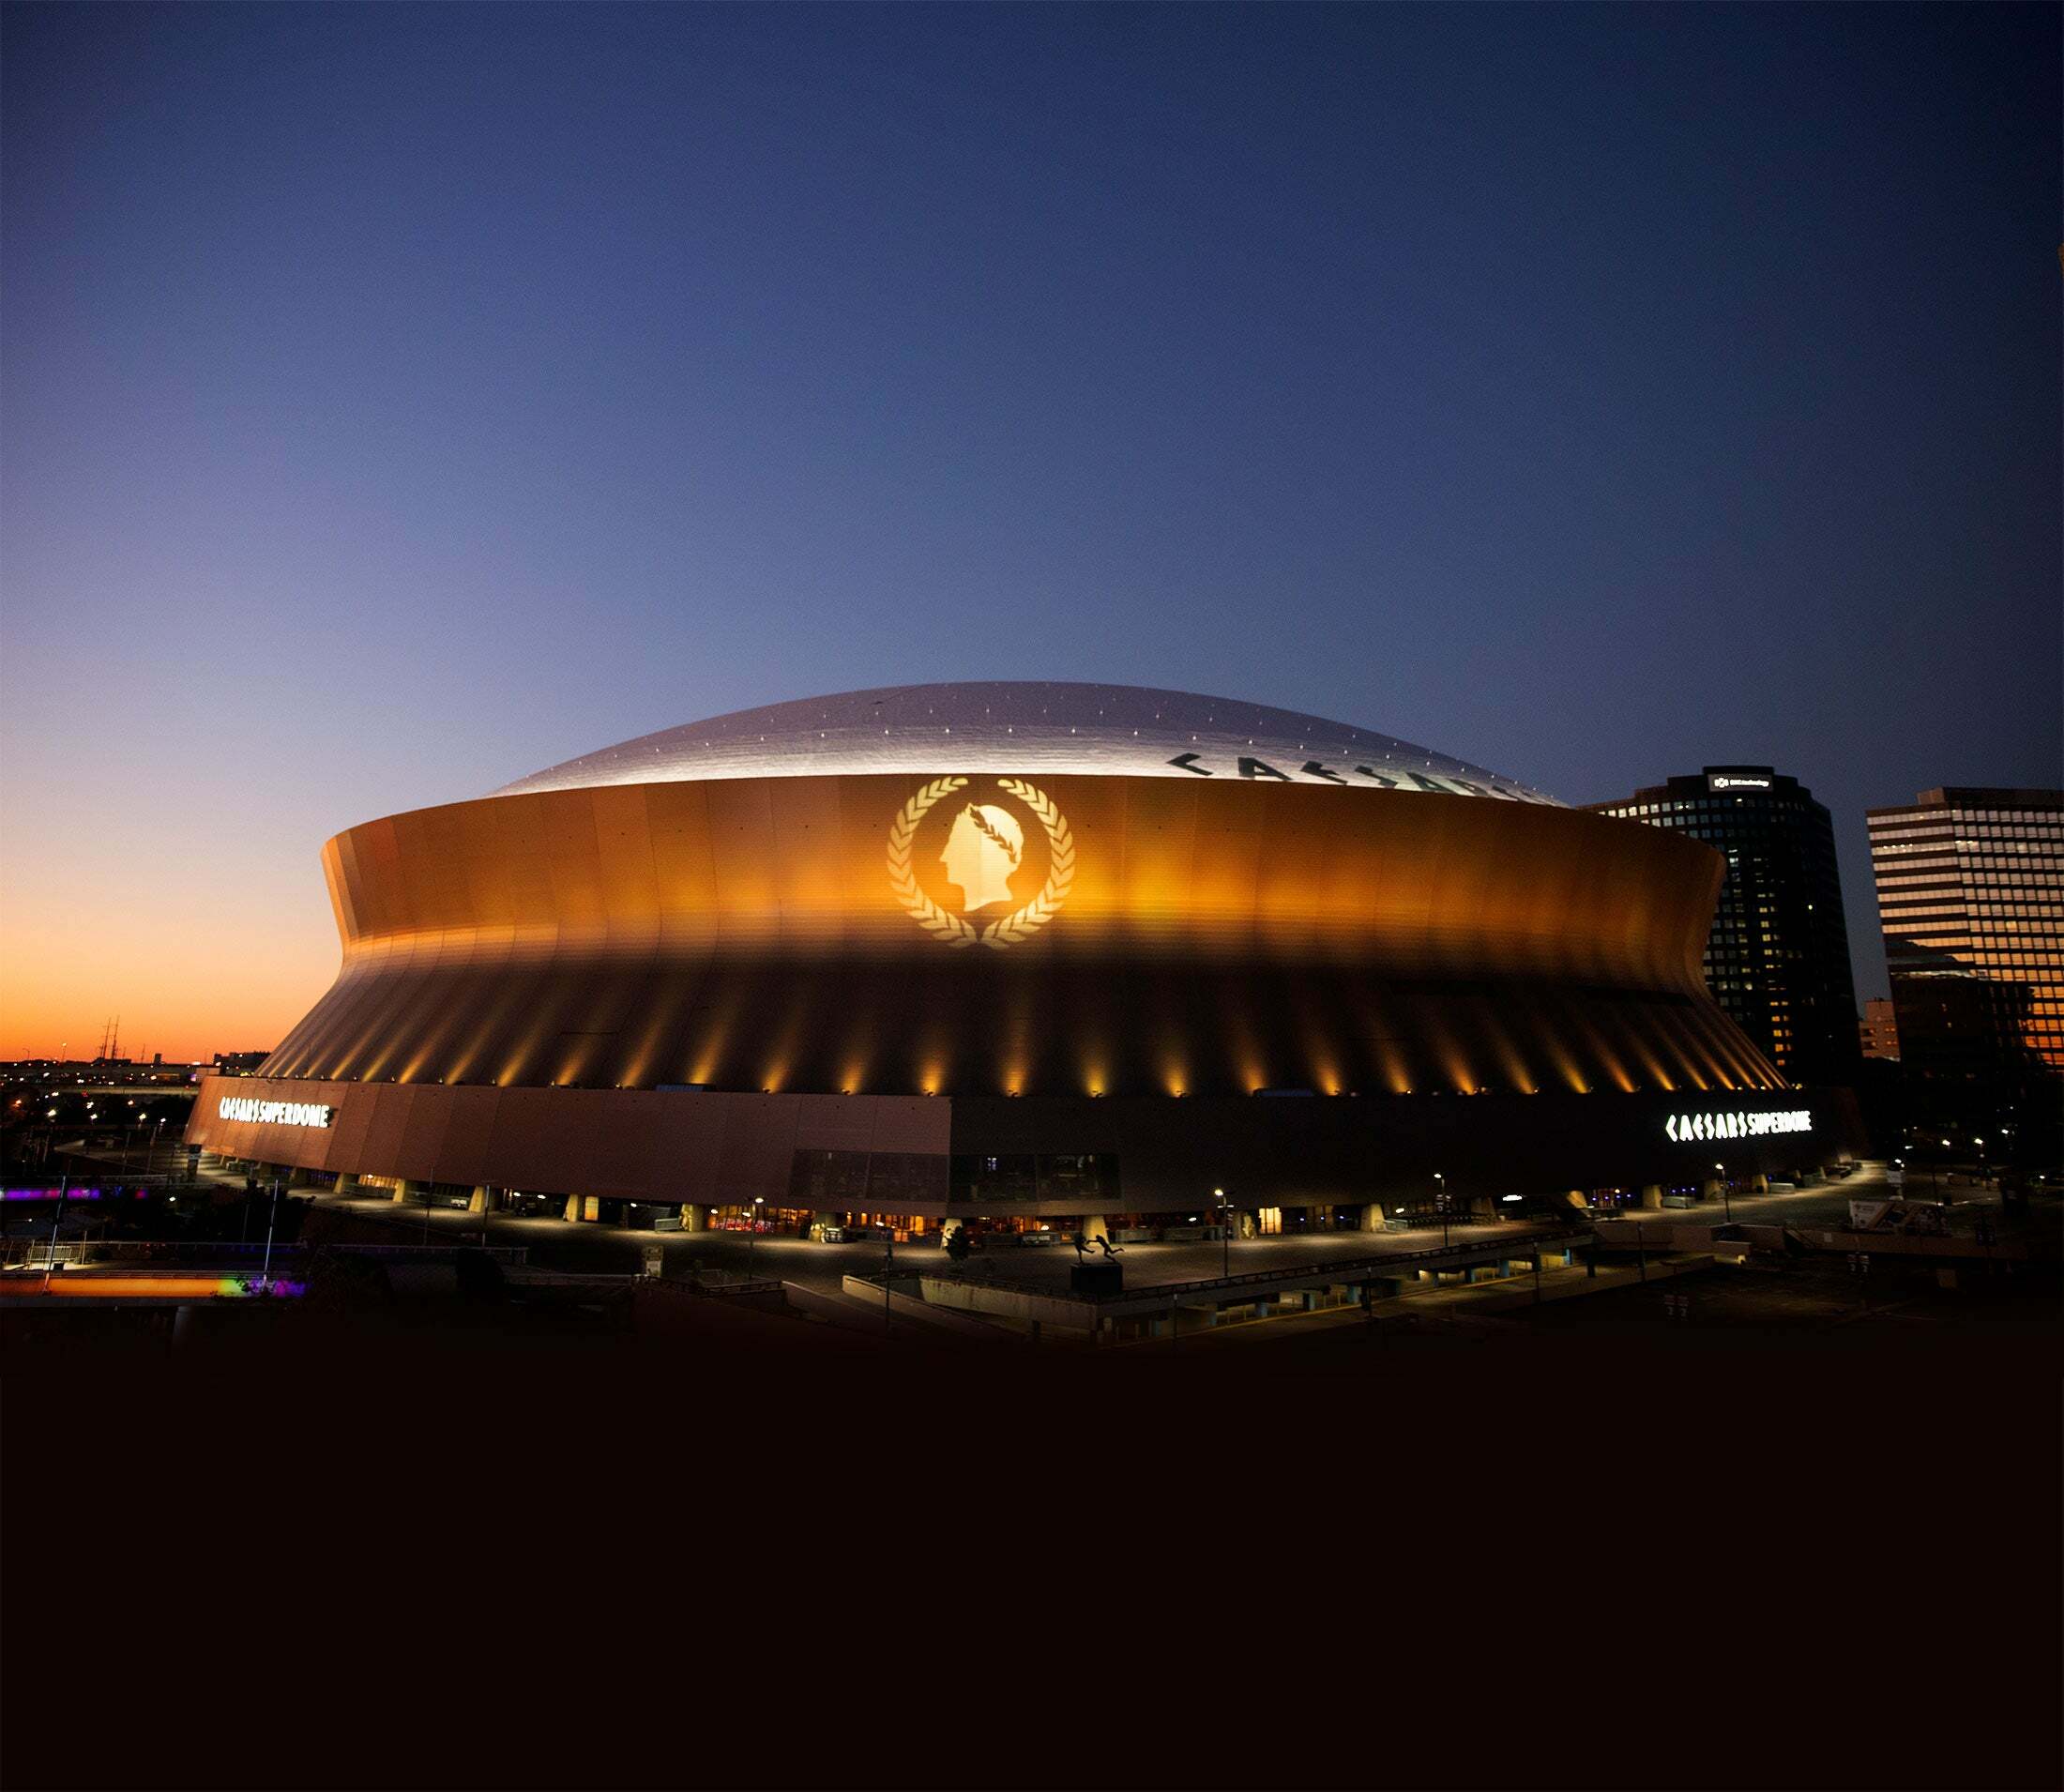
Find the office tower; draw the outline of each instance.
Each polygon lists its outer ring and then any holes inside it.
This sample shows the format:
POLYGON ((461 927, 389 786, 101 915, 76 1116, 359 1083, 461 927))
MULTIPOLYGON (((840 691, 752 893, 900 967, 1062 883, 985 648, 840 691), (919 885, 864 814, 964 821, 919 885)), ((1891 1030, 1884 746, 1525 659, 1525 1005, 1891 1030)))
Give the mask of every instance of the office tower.
POLYGON ((1922 792, 1912 805, 1868 811, 1872 855, 1903 1065, 1955 1111, 1960 1091, 1975 1118, 1989 1104, 2036 1096, 2055 1106, 2055 1078, 2064 1074, 2064 791, 1947 786, 1922 792))
POLYGON ((1786 1076, 1796 1084, 1846 1084, 1853 1081, 1859 1054, 1854 990, 1830 816, 1806 787, 1768 767, 1726 766, 1676 777, 1618 801, 1588 805, 1595 812, 1633 820, 1701 840, 1726 857, 1727 873, 1705 955, 1705 974, 1711 995, 1786 1076))

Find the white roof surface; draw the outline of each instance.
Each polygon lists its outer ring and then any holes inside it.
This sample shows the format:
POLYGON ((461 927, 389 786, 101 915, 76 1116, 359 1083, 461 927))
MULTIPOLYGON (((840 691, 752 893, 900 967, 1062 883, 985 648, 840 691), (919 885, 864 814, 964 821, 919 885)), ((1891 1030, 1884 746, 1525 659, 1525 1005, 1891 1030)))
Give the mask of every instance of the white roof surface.
POLYGON ((769 706, 670 728, 572 759, 506 785, 495 796, 608 785, 749 777, 875 773, 1080 773, 1177 778, 1239 778, 1487 797, 1555 804, 1556 799, 1508 777, 1376 731, 1241 701, 1133 687, 1027 681, 918 685, 856 691, 769 706))

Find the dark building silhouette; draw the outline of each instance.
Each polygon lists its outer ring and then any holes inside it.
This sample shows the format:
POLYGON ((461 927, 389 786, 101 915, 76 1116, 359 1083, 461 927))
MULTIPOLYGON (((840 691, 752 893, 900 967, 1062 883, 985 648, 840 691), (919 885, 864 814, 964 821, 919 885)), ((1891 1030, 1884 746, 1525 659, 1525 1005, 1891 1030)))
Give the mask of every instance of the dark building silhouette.
POLYGON ((1704 956, 1706 982, 1714 999, 1789 1080, 1798 1084, 1852 1084, 1859 1056, 1856 1003, 1830 814, 1798 782, 1768 767, 1726 765, 1678 777, 1618 801, 1587 805, 1595 812, 1634 820, 1701 840, 1724 854, 1728 870, 1704 956))
POLYGON ((1896 1061, 1900 1055, 1895 1010, 1889 997, 1867 998, 1859 1025, 1861 1049, 1865 1058, 1896 1061))

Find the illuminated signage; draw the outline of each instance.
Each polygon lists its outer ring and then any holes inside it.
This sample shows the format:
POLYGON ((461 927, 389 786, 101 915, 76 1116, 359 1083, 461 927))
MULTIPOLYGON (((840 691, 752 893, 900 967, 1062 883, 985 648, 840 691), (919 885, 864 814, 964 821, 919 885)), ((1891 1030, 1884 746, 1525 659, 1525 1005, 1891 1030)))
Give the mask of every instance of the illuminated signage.
MULTIPOLYGON (((23 1188, 0 1190, 0 1198, 8 1201, 91 1201, 102 1198, 102 1191, 98 1188, 70 1187, 66 1189, 48 1188, 23 1188)), ((138 1199, 144 1198, 144 1192, 140 1190, 135 1192, 138 1199)), ((114 1191, 114 1198, 119 1198, 120 1190, 114 1191)))
POLYGON ((1245 780, 1270 782, 1325 782, 1337 785, 1458 795, 1541 803, 1551 800, 1532 793, 1480 783, 1449 774, 1430 774, 1392 767, 1380 770, 1366 765, 1331 765, 1307 758, 1289 771, 1253 755, 1236 755, 1233 768, 1208 767, 1200 752, 1183 752, 1163 763, 1194 776, 1234 775, 1245 780))
POLYGON ((1738 1111, 1669 1116, 1664 1126, 1668 1138, 1680 1144, 1749 1138, 1783 1133, 1800 1133, 1812 1131, 1811 1110, 1738 1111))
POLYGON ((887 859, 889 887, 907 914, 943 944, 956 948, 978 944, 1000 949, 1018 943, 1047 923, 1066 902, 1075 873, 1075 850, 1070 827, 1051 797, 1030 783, 1005 776, 978 793, 966 777, 947 777, 924 784, 904 804, 888 830, 887 859), (918 827, 936 807, 939 815, 921 851, 918 843, 918 827))
POLYGON ((242 1097, 225 1096, 220 1100, 219 1114, 223 1119, 250 1123, 288 1125, 326 1129, 331 1125, 335 1109, 326 1104, 263 1100, 242 1097))
POLYGON ((1707 774, 1708 790, 1717 791, 1736 789, 1769 790, 1772 786, 1772 777, 1765 776, 1722 773, 1707 774))

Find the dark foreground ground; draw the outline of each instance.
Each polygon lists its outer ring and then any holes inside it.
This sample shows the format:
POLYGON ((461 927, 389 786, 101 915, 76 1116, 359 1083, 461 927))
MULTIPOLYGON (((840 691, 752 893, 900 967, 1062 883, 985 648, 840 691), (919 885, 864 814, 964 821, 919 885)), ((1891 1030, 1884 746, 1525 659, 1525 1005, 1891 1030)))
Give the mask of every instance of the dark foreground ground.
POLYGON ((731 1308, 654 1329, 583 1308, 357 1306, 235 1314, 175 1349, 8 1334, 4 1370, 4 1782, 8 1785, 1322 1785, 2053 1786, 2058 1783, 2058 1387, 2055 1285, 1861 1292, 1826 1264, 1796 1275, 1715 1270, 1483 1319, 1430 1303, 1383 1323, 1296 1321, 1265 1344, 1232 1330, 1168 1351, 959 1350, 915 1337, 883 1340, 731 1308))

